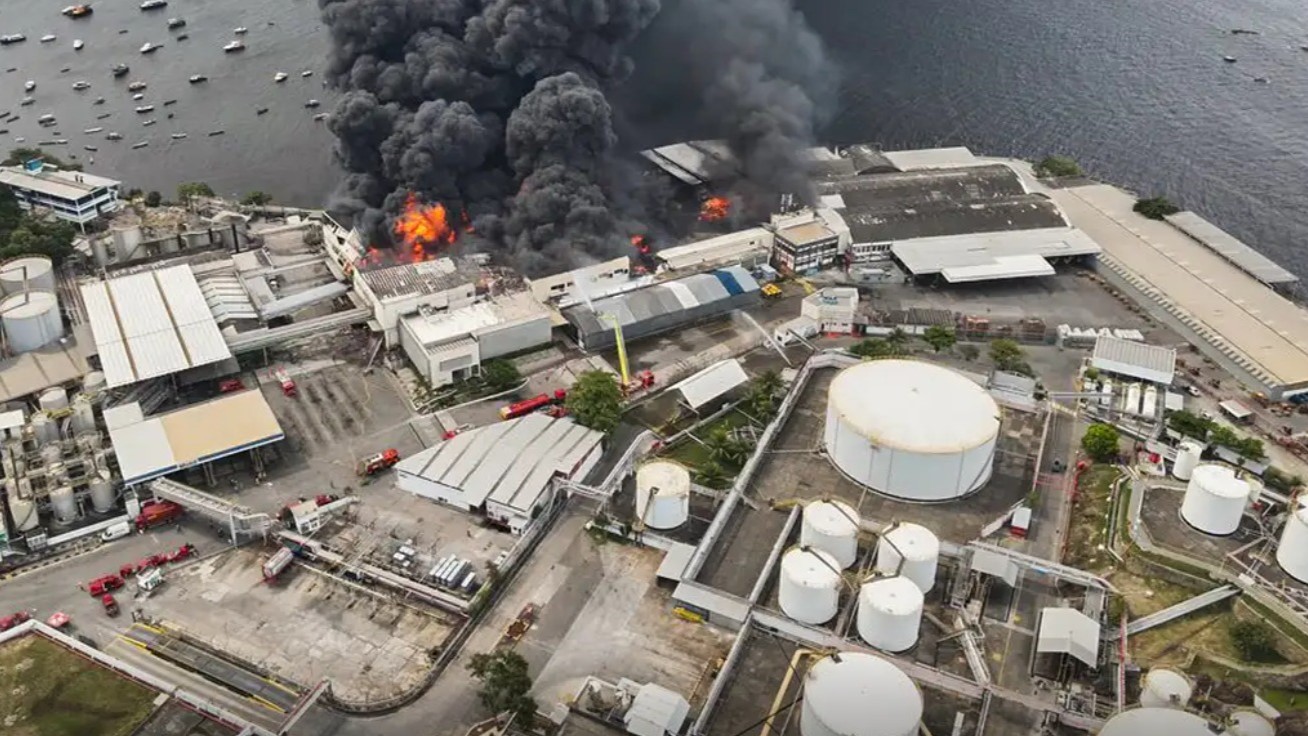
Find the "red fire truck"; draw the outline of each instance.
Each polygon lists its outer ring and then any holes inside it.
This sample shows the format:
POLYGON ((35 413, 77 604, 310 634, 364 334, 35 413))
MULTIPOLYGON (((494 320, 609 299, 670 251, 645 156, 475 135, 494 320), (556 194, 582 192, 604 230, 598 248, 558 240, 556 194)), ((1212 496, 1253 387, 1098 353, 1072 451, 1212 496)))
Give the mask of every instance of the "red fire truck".
POLYGON ((138 530, 143 530, 178 519, 183 515, 184 511, 183 507, 171 501, 162 500, 148 502, 142 505, 141 510, 135 519, 135 523, 138 530))
POLYGON ((561 404, 566 398, 567 392, 563 389, 557 389, 552 396, 544 393, 530 399, 510 404, 500 409, 501 418, 505 420, 520 417, 554 404, 561 404))

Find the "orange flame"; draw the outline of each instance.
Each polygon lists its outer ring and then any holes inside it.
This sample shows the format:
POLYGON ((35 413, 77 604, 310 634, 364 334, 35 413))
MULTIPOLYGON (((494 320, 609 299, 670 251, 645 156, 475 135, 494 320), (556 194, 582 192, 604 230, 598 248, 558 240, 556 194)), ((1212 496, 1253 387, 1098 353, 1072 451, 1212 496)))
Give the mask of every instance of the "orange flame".
POLYGON ((714 196, 707 199, 702 203, 700 211, 699 219, 703 221, 717 221, 725 219, 730 214, 731 204, 730 200, 724 197, 714 196))
POLYGON ((414 195, 410 194, 406 200, 403 213, 396 219, 393 229, 394 234, 403 243, 404 249, 409 255, 408 261, 412 262, 429 260, 438 256, 438 252, 442 246, 454 243, 457 237, 457 231, 449 225, 446 208, 440 203, 428 206, 420 204, 414 195))
POLYGON ((630 240, 631 244, 642 254, 648 254, 650 251, 650 246, 647 237, 642 234, 631 235, 630 240))

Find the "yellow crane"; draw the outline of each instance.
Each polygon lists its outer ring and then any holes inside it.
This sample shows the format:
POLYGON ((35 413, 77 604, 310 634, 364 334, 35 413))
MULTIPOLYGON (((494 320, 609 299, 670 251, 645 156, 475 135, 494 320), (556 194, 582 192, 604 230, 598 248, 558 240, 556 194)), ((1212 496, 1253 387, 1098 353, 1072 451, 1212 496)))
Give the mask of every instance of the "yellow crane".
POLYGON ((625 392, 632 382, 629 374, 629 364, 623 335, 619 321, 614 315, 607 313, 597 313, 597 316, 610 322, 614 330, 615 340, 619 363, 621 382, 624 392, 625 392))

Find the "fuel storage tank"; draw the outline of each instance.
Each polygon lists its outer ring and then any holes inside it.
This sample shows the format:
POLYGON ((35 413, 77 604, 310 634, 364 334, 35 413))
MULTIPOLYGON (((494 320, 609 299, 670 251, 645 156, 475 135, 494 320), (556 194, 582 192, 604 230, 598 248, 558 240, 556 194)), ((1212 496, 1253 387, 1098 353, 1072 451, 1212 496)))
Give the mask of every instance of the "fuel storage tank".
POLYGON ((686 522, 689 516, 690 485, 691 481, 689 472, 683 465, 667 460, 656 460, 641 465, 636 471, 636 514, 647 527, 658 530, 673 529, 686 522))
POLYGON ((862 585, 858 599, 857 628, 860 637, 871 646, 893 653, 906 651, 917 642, 924 605, 924 593, 914 582, 902 576, 872 580, 862 585))
POLYGON ((849 505, 841 501, 816 500, 803 507, 800 541, 801 545, 826 552, 834 558, 841 569, 847 569, 856 561, 858 550, 858 532, 861 521, 857 512, 849 505))
POLYGON ((840 371, 829 387, 824 442, 831 461, 849 478, 884 494, 911 501, 945 501, 960 498, 982 487, 991 476, 1001 414, 998 405, 982 387, 953 370, 928 363, 908 360, 877 360, 858 364, 840 371))
POLYGON ((883 576, 902 575, 916 584, 924 594, 929 592, 934 586, 940 550, 940 541, 929 529, 914 523, 902 523, 888 527, 884 531, 878 543, 875 570, 883 576))
POLYGON ((1276 736, 1276 729, 1274 724, 1260 713, 1249 709, 1240 709, 1231 714, 1231 719, 1226 732, 1226 736, 1276 736))
POLYGON ((780 568, 779 605, 786 615, 800 622, 811 624, 822 624, 832 619, 838 611, 840 587, 842 582, 838 564, 829 554, 821 551, 792 548, 782 558, 780 568))
POLYGON ((1204 449, 1202 445, 1188 440, 1179 444, 1177 456, 1172 471, 1174 477, 1181 480, 1189 480, 1194 470, 1198 466, 1204 449))
POLYGON ((49 498, 55 522, 61 524, 67 524, 76 520, 78 515, 76 501, 73 489, 69 486, 60 486, 51 491, 49 498))
POLYGON ((1141 685, 1140 706, 1152 707, 1185 708, 1193 693, 1193 686, 1186 676, 1173 670, 1164 668, 1152 668, 1144 677, 1141 685))
POLYGON ((111 480, 111 475, 106 471, 99 471, 89 484, 89 489, 92 506, 96 513, 106 513, 112 510, 116 497, 111 480))
POLYGON ((1203 464, 1195 468, 1186 489, 1181 509, 1181 516, 1188 524, 1207 534, 1222 536, 1232 534, 1238 527, 1250 494, 1250 484, 1237 476, 1231 467, 1213 464, 1203 464))
POLYGON ((53 293, 40 291, 13 294, 0 301, 0 319, 11 353, 23 353, 37 349, 63 337, 63 324, 58 301, 53 293))
POLYGON ((1285 573, 1302 583, 1308 584, 1308 504, 1302 496, 1292 499, 1291 511, 1288 515, 1277 547, 1276 558, 1279 565, 1285 573))
POLYGON ((805 672, 799 732, 804 736, 917 736, 923 712, 923 698, 915 683, 896 666, 883 658, 860 652, 843 652, 822 657, 805 672))
POLYGON ((0 263, 0 293, 10 295, 26 291, 40 291, 51 293, 56 292, 56 278, 52 259, 42 256, 22 256, 0 263))
POLYGON ((1098 736, 1221 736, 1226 733, 1219 728, 1211 728, 1208 720, 1187 711, 1171 708, 1140 707, 1135 709, 1125 710, 1110 718, 1100 731, 1098 736))

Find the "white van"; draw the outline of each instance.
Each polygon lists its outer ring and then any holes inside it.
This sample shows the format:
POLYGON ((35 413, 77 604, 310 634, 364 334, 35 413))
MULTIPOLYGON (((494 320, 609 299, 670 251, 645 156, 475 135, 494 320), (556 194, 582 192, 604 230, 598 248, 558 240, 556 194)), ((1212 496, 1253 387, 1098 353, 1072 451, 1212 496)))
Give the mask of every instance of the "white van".
POLYGON ((131 534, 131 524, 125 520, 114 524, 101 532, 101 540, 107 542, 126 537, 131 534))

